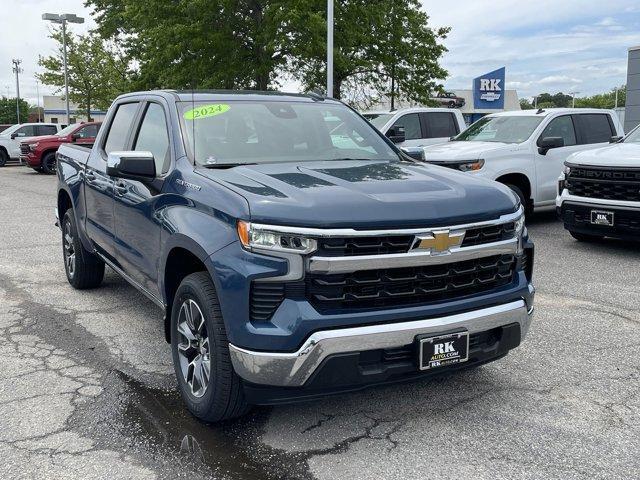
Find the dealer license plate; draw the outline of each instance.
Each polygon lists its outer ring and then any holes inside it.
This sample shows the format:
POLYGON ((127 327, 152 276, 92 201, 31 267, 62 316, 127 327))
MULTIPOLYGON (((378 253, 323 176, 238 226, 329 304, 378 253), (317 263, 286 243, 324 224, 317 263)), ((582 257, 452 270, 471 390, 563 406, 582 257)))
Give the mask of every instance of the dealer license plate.
POLYGON ((419 338, 419 367, 422 371, 446 366, 453 364, 468 361, 469 340, 469 336, 467 331, 453 333, 430 337, 419 338))
POLYGON ((597 225, 610 226, 614 226, 614 212, 597 210, 591 210, 591 223, 597 225))

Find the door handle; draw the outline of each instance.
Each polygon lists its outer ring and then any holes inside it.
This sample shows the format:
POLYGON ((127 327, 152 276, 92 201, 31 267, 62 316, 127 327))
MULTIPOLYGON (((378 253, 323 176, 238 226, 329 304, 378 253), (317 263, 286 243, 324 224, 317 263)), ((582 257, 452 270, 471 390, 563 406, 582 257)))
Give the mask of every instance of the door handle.
POLYGON ((114 186, 114 191, 116 195, 122 196, 126 194, 128 189, 127 190, 127 186, 124 182, 118 181, 114 186))

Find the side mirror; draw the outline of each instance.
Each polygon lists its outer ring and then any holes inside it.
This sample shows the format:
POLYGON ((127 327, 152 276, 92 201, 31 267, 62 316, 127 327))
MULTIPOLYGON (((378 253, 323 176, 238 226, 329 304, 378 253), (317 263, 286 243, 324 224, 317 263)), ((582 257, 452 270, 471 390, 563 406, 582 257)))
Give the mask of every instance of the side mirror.
POLYGON ((70 136, 72 142, 76 142, 79 138, 82 138, 77 134, 72 134, 71 137, 70 136))
POLYGON ((152 153, 148 151, 120 151, 108 153, 106 174, 112 177, 136 180, 143 182, 147 182, 154 179, 156 175, 155 159, 152 153))
POLYGON ((545 155, 551 149, 557 148, 564 147, 564 139, 561 137, 545 137, 538 141, 538 151, 541 155, 545 155))
POLYGON ((422 147, 401 147, 400 150, 406 155, 412 158, 412 159, 424 162, 425 161, 425 157, 424 150, 422 147))
POLYGON ((610 138, 609 143, 617 143, 621 141, 624 137, 622 136, 613 136, 611 137, 610 138))
POLYGON ((394 144, 403 143, 406 139, 405 131, 404 127, 392 127, 387 131, 386 135, 394 144))
POLYGON ((12 140, 18 137, 19 135, 16 133, 12 133, 10 137, 12 140))

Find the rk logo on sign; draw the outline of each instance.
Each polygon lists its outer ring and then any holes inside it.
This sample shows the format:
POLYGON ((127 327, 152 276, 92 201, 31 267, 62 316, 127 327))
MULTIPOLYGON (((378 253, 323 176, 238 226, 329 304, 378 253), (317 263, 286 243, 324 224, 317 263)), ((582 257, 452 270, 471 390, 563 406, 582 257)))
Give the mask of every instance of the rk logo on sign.
POLYGON ((474 91, 474 109, 504 109, 504 103, 505 67, 488 73, 476 78, 473 83, 474 91))

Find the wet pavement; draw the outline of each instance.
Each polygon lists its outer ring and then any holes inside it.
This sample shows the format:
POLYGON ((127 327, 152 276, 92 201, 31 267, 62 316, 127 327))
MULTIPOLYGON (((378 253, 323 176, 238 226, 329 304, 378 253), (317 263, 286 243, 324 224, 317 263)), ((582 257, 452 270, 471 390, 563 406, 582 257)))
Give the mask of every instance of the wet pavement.
POLYGON ((616 241, 590 245, 574 242, 551 215, 537 216, 528 226, 536 244, 537 313, 527 342, 500 361, 447 378, 383 388, 292 406, 258 408, 239 421, 213 426, 200 423, 186 412, 175 389, 170 350, 163 337, 162 312, 110 270, 101 289, 78 293, 66 283, 61 257, 60 235, 53 223, 56 180, 21 167, 0 168, 0 441, 0 478, 214 478, 218 479, 529 478, 634 478, 640 470, 640 247, 616 241))

